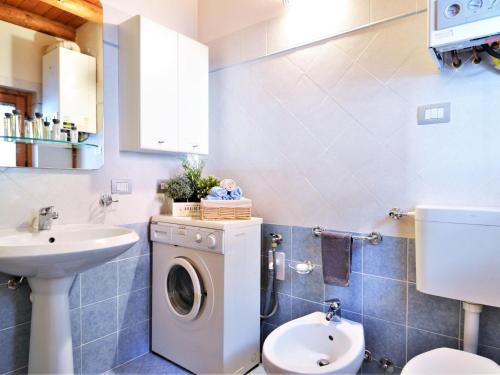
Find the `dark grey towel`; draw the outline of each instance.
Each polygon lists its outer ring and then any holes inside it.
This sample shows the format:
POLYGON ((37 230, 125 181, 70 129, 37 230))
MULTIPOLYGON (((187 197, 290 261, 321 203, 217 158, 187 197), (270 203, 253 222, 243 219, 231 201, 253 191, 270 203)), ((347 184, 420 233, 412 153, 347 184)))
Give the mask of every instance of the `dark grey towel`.
POLYGON ((334 285, 344 287, 348 286, 351 268, 351 255, 352 235, 348 233, 336 233, 324 231, 321 234, 321 243, 324 284, 334 285))

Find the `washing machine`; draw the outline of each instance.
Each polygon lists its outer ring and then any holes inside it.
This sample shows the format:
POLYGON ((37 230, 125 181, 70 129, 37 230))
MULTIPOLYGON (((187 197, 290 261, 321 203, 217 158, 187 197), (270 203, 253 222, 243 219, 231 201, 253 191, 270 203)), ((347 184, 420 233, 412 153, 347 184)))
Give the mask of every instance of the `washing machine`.
POLYGON ((152 329, 152 351, 196 374, 246 373, 259 364, 260 352, 260 274, 261 218, 242 221, 203 221, 195 219, 160 215, 152 218, 151 233, 153 244, 152 329))

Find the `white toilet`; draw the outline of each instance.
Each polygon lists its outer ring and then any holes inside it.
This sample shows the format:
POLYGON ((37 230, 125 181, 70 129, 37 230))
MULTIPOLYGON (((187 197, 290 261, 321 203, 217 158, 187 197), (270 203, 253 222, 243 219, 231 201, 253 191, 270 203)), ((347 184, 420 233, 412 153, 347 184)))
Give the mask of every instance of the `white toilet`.
POLYGON ((491 360, 478 355, 454 349, 446 348, 440 348, 426 352, 415 357, 406 364, 401 373, 403 375, 446 374, 500 374, 500 368, 496 363, 491 360))
POLYGON ((418 206, 415 212, 416 272, 416 285, 419 292, 464 301, 464 351, 446 348, 435 349, 418 355, 408 362, 401 372, 406 375, 421 374, 500 374, 500 367, 494 362, 477 354, 479 330, 479 322, 482 304, 500 307, 500 294, 497 288, 500 283, 500 258, 497 253, 500 240, 500 209, 460 207, 418 206))

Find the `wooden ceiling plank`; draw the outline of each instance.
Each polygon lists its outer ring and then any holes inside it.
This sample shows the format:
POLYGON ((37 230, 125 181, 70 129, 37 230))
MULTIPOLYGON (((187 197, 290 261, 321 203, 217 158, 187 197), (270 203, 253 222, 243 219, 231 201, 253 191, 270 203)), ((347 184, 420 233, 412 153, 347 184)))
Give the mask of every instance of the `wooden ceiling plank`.
POLYGON ((6 4, 0 4, 0 19, 4 21, 41 32, 47 34, 68 40, 75 41, 76 37, 76 33, 74 29, 60 23, 53 21, 47 19, 31 12, 13 7, 6 4))
POLYGON ((102 23, 102 8, 99 6, 91 3, 84 0, 66 0, 62 1, 56 0, 39 0, 45 3, 69 13, 76 15, 89 21, 98 23, 102 23))

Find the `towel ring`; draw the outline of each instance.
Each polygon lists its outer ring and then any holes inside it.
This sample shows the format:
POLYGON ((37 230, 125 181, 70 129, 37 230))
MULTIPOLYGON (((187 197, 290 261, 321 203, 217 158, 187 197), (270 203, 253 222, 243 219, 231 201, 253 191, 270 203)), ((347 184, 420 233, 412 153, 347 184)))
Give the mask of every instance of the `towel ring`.
MULTIPOLYGON (((352 238, 356 240, 367 241, 368 241, 373 245, 377 245, 381 243, 383 239, 383 236, 378 232, 373 231, 375 232, 372 232, 367 235, 352 235, 352 238)), ((319 226, 316 226, 312 228, 312 234, 315 236, 320 237, 321 233, 325 231, 325 229, 319 226)))

